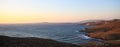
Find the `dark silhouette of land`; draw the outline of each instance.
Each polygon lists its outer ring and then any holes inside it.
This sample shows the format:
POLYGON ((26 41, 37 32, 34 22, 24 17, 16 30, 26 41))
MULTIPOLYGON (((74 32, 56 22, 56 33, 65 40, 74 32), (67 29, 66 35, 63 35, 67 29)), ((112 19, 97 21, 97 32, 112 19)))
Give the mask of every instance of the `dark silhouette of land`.
POLYGON ((12 37, 4 36, 0 36, 0 47, 81 47, 73 44, 71 44, 60 42, 59 42, 49 39, 35 38, 29 38, 31 37, 27 38, 20 38, 12 37))

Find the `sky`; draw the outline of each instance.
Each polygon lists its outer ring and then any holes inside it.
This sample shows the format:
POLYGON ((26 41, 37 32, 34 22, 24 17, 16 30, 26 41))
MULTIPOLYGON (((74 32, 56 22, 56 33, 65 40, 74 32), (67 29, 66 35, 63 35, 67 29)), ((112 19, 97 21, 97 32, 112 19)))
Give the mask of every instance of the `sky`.
POLYGON ((53 22, 57 23, 66 22, 78 22, 83 20, 98 19, 120 19, 120 0, 0 0, 0 23, 32 23, 47 22, 53 22))

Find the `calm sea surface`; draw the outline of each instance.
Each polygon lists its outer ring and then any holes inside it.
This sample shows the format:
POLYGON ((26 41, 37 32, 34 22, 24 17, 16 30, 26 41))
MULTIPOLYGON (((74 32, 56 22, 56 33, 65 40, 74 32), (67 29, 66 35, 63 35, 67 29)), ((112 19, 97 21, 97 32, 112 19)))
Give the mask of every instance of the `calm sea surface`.
POLYGON ((15 37, 33 37, 44 38, 56 40, 58 41, 70 43, 77 44, 85 43, 86 42, 91 41, 91 39, 89 37, 85 36, 85 32, 79 32, 79 30, 83 30, 88 27, 86 26, 74 23, 64 23, 58 24, 52 23, 48 23, 42 24, 44 23, 40 24, 11 24, 7 25, 6 23, 6 25, 2 24, 0 26, 0 35, 3 35, 15 37))

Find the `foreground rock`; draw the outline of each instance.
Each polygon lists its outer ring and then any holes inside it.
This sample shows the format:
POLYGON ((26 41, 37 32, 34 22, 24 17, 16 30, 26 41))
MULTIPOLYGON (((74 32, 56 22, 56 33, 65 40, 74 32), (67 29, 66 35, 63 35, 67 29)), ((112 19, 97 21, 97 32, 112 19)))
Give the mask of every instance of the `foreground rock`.
POLYGON ((22 38, 10 37, 4 36, 0 36, 0 47, 81 47, 76 45, 65 43, 59 42, 52 40, 48 39, 36 38, 22 38))
POLYGON ((94 25, 94 26, 85 30, 86 33, 87 31, 88 35, 89 37, 90 35, 90 37, 104 40, 106 41, 102 42, 90 42, 86 44, 83 45, 83 47, 120 47, 120 20, 118 19, 114 20, 105 21, 102 23, 98 25, 94 25))

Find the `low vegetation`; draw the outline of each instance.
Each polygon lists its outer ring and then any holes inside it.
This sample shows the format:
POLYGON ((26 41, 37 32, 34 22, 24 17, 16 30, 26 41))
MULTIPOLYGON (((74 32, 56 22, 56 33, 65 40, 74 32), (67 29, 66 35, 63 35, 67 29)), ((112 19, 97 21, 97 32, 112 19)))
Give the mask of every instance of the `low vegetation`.
MULTIPOLYGON (((102 24, 96 25, 95 25, 92 27, 85 30, 86 33, 87 31, 88 35, 89 36, 91 36, 89 37, 100 39, 105 40, 105 42, 90 42, 86 44, 82 45, 85 47, 120 47, 120 20, 118 19, 116 20, 111 20, 102 22, 102 24), (104 24, 103 25, 103 23, 104 23, 104 24)), ((92 23, 92 25, 93 25, 93 24, 92 23)))
POLYGON ((59 42, 49 39, 35 38, 20 38, 12 37, 4 36, 0 36, 0 47, 81 47, 76 45, 65 43, 59 42))

